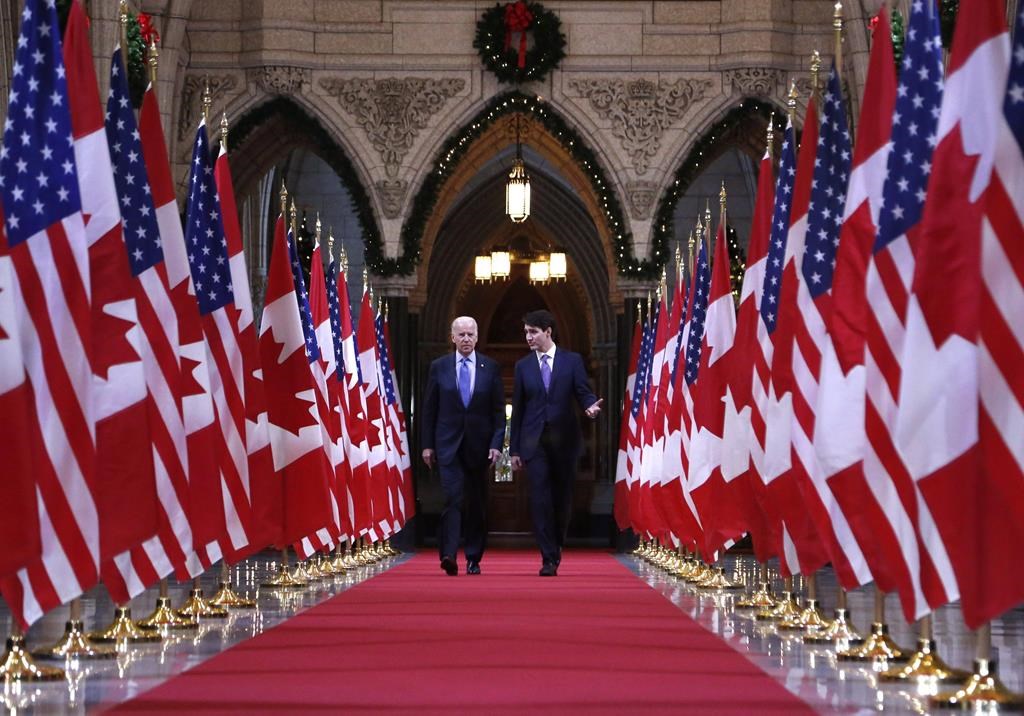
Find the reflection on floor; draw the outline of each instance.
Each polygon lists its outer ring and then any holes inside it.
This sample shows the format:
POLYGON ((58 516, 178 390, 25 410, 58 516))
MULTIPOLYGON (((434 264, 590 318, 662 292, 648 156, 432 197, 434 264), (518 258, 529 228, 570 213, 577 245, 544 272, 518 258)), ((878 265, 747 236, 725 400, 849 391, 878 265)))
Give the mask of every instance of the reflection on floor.
MULTIPOLYGON (((622 562, 667 599, 779 680, 786 688, 823 712, 860 713, 879 711, 894 713, 943 713, 928 703, 931 695, 957 688, 960 684, 914 683, 888 683, 879 678, 881 673, 900 664, 841 660, 834 645, 804 643, 802 632, 780 630, 776 621, 757 620, 755 611, 736 608, 737 601, 744 598, 745 590, 704 590, 636 556, 620 555, 622 562)), ((992 658, 998 662, 998 675, 1006 687, 1019 694, 1024 687, 1024 609, 1016 608, 991 624, 992 658)), ((971 670, 975 654, 976 634, 965 627, 958 607, 949 604, 933 614, 933 634, 940 656, 951 666, 971 670)), ((874 612, 875 592, 869 585, 848 594, 848 607, 852 622, 862 635, 868 630, 874 612)), ((886 601, 886 616, 893 641, 913 652, 918 640, 915 628, 905 623, 895 595, 886 601)), ((749 585, 757 585, 758 566, 751 556, 728 556, 725 561, 725 575, 749 585)), ((827 568, 818 572, 817 596, 823 613, 831 619, 839 592, 834 573, 827 568)), ((768 566, 775 596, 781 593, 782 581, 774 564, 768 566)), ((805 595, 805 586, 798 577, 793 592, 805 595)))
MULTIPOLYGON (((405 560, 406 556, 394 557, 348 570, 346 574, 321 579, 302 590, 277 590, 262 588, 260 584, 279 572, 279 553, 265 552, 231 568, 231 582, 237 590, 257 599, 258 609, 232 610, 227 618, 201 619, 197 629, 165 632, 160 643, 119 645, 116 658, 99 660, 39 661, 65 669, 65 679, 53 682, 5 683, 2 704, 9 713, 82 713, 124 702, 240 642, 250 638, 315 605, 405 560)), ((104 589, 98 586, 80 599, 85 629, 100 629, 111 623, 115 607, 104 589)), ((48 614, 29 630, 26 639, 30 650, 53 645, 63 634, 69 608, 63 607, 48 614)), ((147 616, 153 609, 159 589, 153 587, 131 601, 132 615, 137 619, 147 616)), ((191 584, 172 582, 170 592, 172 605, 181 605, 189 595, 191 584)), ((208 598, 217 591, 219 568, 208 571, 201 581, 205 594, 208 598)), ((10 613, 0 599, 0 629, 4 635, 10 632, 10 613)))
MULTIPOLYGON (((65 680, 49 683, 5 684, 3 704, 9 712, 80 713, 124 702, 177 674, 409 558, 402 556, 349 570, 347 574, 322 580, 301 591, 278 591, 259 588, 260 583, 277 572, 277 555, 265 552, 232 569, 232 580, 237 589, 255 595, 260 609, 233 611, 227 619, 202 620, 198 629, 166 633, 162 642, 120 648, 115 660, 59 662, 66 671, 65 680)), ((736 608, 745 592, 700 589, 635 556, 621 555, 620 560, 656 591, 780 681, 789 690, 823 712, 860 713, 871 711, 928 713, 928 696, 948 686, 934 684, 884 684, 878 674, 894 664, 841 661, 832 646, 804 644, 801 633, 780 630, 776 622, 756 620, 754 612, 736 608)), ((1002 682, 1014 692, 1024 691, 1024 611, 1017 608, 992 624, 992 647, 1002 682)), ((948 605, 934 614, 934 637, 941 655, 951 666, 970 669, 975 653, 975 635, 964 627, 958 608, 948 605)), ((30 630, 27 639, 31 649, 53 644, 61 637, 69 611, 63 607, 46 616, 30 630)), ((86 628, 101 628, 110 622, 114 607, 102 587, 89 592, 81 601, 86 628)), ((869 586, 848 594, 851 621, 863 634, 873 614, 874 592, 869 586)), ((899 646, 910 648, 917 643, 916 631, 904 622, 894 596, 889 599, 887 614, 891 635, 899 646)), ((818 574, 818 596, 826 616, 831 616, 838 592, 833 572, 826 569, 818 574)), ((757 567, 750 556, 727 557, 724 573, 754 585, 757 567)), ((131 602, 135 618, 151 612, 157 592, 155 587, 131 602)), ((191 584, 174 584, 170 591, 175 606, 186 600, 191 584)), ((202 580, 207 596, 216 590, 217 574, 214 569, 202 580)), ((0 601, 0 631, 9 632, 10 615, 0 601)), ((776 596, 781 590, 781 581, 774 567, 769 570, 776 596)), ((794 591, 804 593, 798 578, 794 591)), ((687 695, 680 694, 681 707, 687 695)))

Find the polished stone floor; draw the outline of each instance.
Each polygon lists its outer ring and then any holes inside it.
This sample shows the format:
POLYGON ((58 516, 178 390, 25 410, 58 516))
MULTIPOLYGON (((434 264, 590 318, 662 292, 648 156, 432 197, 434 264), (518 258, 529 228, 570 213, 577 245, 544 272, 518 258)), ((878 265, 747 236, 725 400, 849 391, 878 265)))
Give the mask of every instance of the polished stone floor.
MULTIPOLYGON (((46 683, 4 684, 3 703, 7 713, 86 713, 126 701, 240 642, 253 637, 291 617, 409 558, 403 555, 348 571, 346 575, 320 581, 301 591, 281 591, 260 588, 260 583, 278 572, 279 553, 266 552, 255 556, 230 570, 235 589, 257 599, 258 609, 232 611, 227 619, 200 620, 198 629, 166 633, 161 643, 138 645, 119 649, 116 659, 38 662, 65 668, 65 680, 46 683)), ((27 640, 30 650, 52 644, 62 636, 69 611, 65 606, 47 615, 29 630, 27 640)), ((101 587, 90 591, 82 598, 83 620, 87 629, 106 626, 112 619, 114 607, 105 590, 101 587)), ((159 590, 155 586, 131 601, 132 614, 137 620, 152 611, 159 590)), ((170 593, 173 605, 180 605, 187 597, 192 585, 172 583, 170 593)), ((202 585, 207 598, 216 592, 219 570, 215 568, 202 577, 202 585)), ((9 634, 11 615, 0 599, 0 630, 9 634)))
MULTIPOLYGON (((49 683, 5 685, 3 703, 7 713, 84 713, 123 702, 235 645, 409 558, 402 556, 354 570, 299 592, 279 592, 260 588, 259 583, 277 571, 277 554, 264 553, 232 569, 233 585, 257 598, 260 609, 234 612, 228 619, 203 621, 197 631, 169 633, 161 643, 123 648, 113 660, 59 663, 66 671, 66 680, 49 683)), ((877 676, 883 665, 841 662, 831 648, 806 645, 795 635, 778 631, 772 623, 757 622, 750 613, 734 607, 743 592, 711 592, 700 590, 636 557, 621 554, 619 559, 649 585, 710 631, 714 632, 819 711, 834 713, 925 713, 929 711, 927 696, 937 688, 880 684, 877 676)), ((1013 610, 993 624, 992 641, 1003 684, 1017 691, 1024 689, 1024 610, 1013 610)), ((970 668, 975 649, 974 634, 965 628, 957 608, 951 605, 935 613, 934 633, 941 655, 954 666, 970 668)), ((67 615, 66 607, 47 615, 27 634, 30 648, 54 643, 62 634, 67 615)), ((103 588, 90 591, 81 601, 87 629, 108 624, 114 609, 103 588)), ((855 626, 864 631, 871 619, 874 595, 869 587, 849 594, 849 606, 855 626)), ((917 642, 913 629, 903 621, 894 597, 889 597, 888 616, 891 633, 900 646, 911 647, 917 642)), ((824 569, 819 576, 819 597, 828 615, 836 601, 837 589, 833 573, 824 569)), ((729 557, 725 571, 753 583, 756 566, 749 556, 729 557)), ((136 618, 146 615, 154 606, 156 588, 138 597, 131 605, 136 618)), ((183 584, 170 588, 174 604, 181 604, 191 586, 183 584)), ((207 596, 216 591, 216 569, 202 579, 207 596)), ((0 630, 8 632, 11 618, 0 601, 0 630)), ((774 569, 771 574, 777 592, 782 584, 774 569)))
MULTIPOLYGON (((839 661, 834 647, 804 644, 799 634, 779 631, 772 622, 756 621, 752 612, 735 608, 735 603, 745 593, 700 590, 637 557, 622 554, 619 559, 652 587, 710 631, 714 632, 820 712, 858 714, 881 711, 892 713, 949 713, 929 706, 928 697, 938 691, 948 691, 951 686, 932 684, 890 684, 879 681, 878 674, 893 664, 839 661)), ((992 625, 993 658, 998 660, 998 674, 1005 686, 1019 693, 1024 687, 1024 608, 1010 611, 992 625)), ((967 629, 955 604, 935 611, 933 633, 941 657, 952 666, 970 670, 975 654, 975 634, 967 629)), ((848 594, 848 604, 853 623, 861 633, 867 632, 874 610, 875 592, 869 585, 848 594)), ((918 641, 913 627, 905 622, 895 596, 890 596, 885 604, 890 633, 899 646, 912 649, 918 641)), ((833 571, 824 568, 818 575, 818 596, 826 616, 831 616, 839 592, 833 571)), ((725 563, 726 574, 744 578, 745 583, 754 584, 757 567, 751 556, 728 556, 725 563)), ((783 583, 774 567, 769 571, 777 595, 783 583)))

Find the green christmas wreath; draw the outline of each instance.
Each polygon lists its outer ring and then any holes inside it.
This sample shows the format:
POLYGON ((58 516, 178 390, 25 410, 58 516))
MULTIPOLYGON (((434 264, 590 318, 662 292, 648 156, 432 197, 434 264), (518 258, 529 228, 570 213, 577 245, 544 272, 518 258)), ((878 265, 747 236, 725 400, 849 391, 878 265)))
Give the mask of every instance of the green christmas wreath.
POLYGON ((502 83, 517 83, 543 80, 549 71, 557 67, 564 57, 566 40, 558 16, 545 9, 541 3, 523 0, 497 5, 483 13, 477 24, 474 45, 485 67, 493 73, 502 83), (528 47, 528 35, 533 39, 532 47, 528 47))

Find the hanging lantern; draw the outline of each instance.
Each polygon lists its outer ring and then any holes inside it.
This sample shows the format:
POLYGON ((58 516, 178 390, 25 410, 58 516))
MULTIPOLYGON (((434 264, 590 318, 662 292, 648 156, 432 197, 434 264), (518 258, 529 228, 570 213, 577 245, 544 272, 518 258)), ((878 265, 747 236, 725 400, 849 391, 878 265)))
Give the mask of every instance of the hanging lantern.
POLYGON ((490 255, 479 255, 475 257, 475 278, 477 282, 490 282, 492 278, 492 259, 490 255))
POLYGON ((549 272, 551 280, 564 280, 567 275, 567 260, 564 252, 552 252, 549 256, 549 272))
POLYGON ((513 223, 522 223, 530 216, 530 179, 526 171, 521 152, 519 125, 519 114, 516 113, 516 156, 506 184, 506 212, 513 223))
POLYGON ((546 284, 550 279, 550 267, 549 260, 535 260, 530 263, 529 272, 529 279, 531 283, 538 284, 546 284))
POLYGON ((496 279, 508 279, 511 269, 511 256, 509 251, 505 250, 493 250, 490 255, 491 265, 491 276, 496 279))

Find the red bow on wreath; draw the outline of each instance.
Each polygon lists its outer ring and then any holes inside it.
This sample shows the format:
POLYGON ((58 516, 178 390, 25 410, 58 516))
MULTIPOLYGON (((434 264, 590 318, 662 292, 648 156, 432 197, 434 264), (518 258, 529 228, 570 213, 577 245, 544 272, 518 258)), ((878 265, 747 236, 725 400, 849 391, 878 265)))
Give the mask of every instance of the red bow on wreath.
POLYGON ((504 9, 504 22, 506 31, 503 50, 508 51, 511 43, 511 36, 513 32, 519 32, 518 65, 519 70, 525 68, 526 50, 526 31, 533 21, 534 17, 523 0, 519 0, 507 4, 504 9))
POLYGON ((146 46, 149 47, 152 42, 159 44, 160 40, 159 34, 156 30, 152 23, 150 16, 144 13, 139 13, 138 20, 140 30, 140 34, 146 46))

